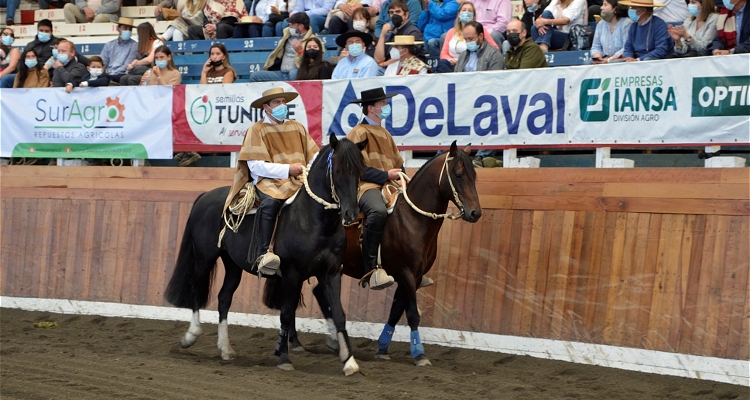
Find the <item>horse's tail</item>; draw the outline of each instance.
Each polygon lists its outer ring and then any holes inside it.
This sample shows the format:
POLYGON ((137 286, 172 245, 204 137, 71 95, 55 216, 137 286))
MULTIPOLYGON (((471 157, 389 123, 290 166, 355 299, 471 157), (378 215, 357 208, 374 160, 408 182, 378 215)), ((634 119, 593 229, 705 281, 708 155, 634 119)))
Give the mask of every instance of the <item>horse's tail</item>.
MULTIPOLYGON (((200 309, 206 306, 215 272, 215 262, 208 266, 201 266, 196 263, 197 259, 195 249, 193 230, 197 228, 194 215, 191 210, 184 232, 174 271, 165 291, 165 299, 171 304, 177 307, 195 310, 200 309)), ((193 205, 193 210, 198 201, 205 193, 197 198, 193 205)))
POLYGON ((275 277, 265 279, 265 284, 263 298, 263 302, 266 307, 273 309, 280 310, 286 297, 291 294, 286 292, 282 284, 283 282, 282 278, 275 277))

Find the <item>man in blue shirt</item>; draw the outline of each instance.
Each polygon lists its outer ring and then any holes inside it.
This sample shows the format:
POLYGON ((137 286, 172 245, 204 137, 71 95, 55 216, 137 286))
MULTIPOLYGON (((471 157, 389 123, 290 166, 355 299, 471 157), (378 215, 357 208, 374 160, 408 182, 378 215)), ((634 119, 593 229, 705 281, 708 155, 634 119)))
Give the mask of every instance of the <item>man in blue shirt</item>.
POLYGON ((331 79, 349 79, 369 77, 374 77, 378 75, 378 66, 374 59, 366 54, 364 51, 367 41, 372 40, 370 35, 359 31, 349 31, 337 37, 336 44, 344 49, 341 54, 344 58, 340 59, 336 67, 333 72, 331 79))
POLYGON ((631 1, 619 1, 620 5, 630 6, 628 13, 629 18, 634 22, 630 27, 628 37, 624 47, 623 56, 626 62, 654 60, 659 59, 663 59, 673 52, 674 46, 674 42, 668 32, 667 24, 661 19, 653 15, 653 7, 663 7, 665 4, 658 3, 654 3, 653 0, 633 0, 631 1))
POLYGON ((119 82, 121 77, 127 74, 127 66, 138 57, 138 43, 131 38, 132 30, 134 26, 134 21, 130 18, 120 17, 116 28, 118 33, 118 38, 106 43, 100 55, 104 63, 106 74, 110 76, 112 82, 119 82))
POLYGON ((303 12, 307 14, 310 20, 310 26, 314 33, 317 33, 324 29, 324 25, 327 17, 335 4, 335 0, 298 0, 293 10, 290 14, 290 16, 294 14, 303 12))

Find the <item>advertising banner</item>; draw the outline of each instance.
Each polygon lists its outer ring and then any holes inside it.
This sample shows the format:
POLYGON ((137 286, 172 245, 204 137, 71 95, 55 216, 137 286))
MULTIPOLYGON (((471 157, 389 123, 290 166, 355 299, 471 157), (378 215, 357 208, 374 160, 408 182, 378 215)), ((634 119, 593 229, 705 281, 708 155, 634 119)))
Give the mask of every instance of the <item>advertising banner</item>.
POLYGON ((0 157, 62 158, 102 158, 165 159, 172 158, 172 125, 171 116, 172 88, 164 86, 117 88, 113 87, 78 89, 69 94, 61 88, 37 89, 3 89, 0 103, 0 157))
POLYGON ((481 147, 552 147, 561 146, 594 147, 625 145, 705 145, 750 143, 750 87, 749 54, 728 57, 707 57, 684 60, 674 60, 531 70, 506 71, 328 81, 323 84, 323 127, 342 136, 362 119, 361 107, 349 102, 359 97, 361 91, 383 86, 388 93, 400 94, 392 99, 392 116, 384 122, 398 145, 407 148, 443 147, 455 140, 481 147))
POLYGON ((322 86, 321 82, 295 82, 241 83, 222 85, 184 85, 175 87, 173 111, 174 125, 174 140, 176 152, 186 148, 195 151, 239 151, 248 128, 264 117, 261 109, 253 109, 250 104, 262 95, 264 90, 280 86, 286 91, 298 92, 300 96, 288 103, 289 117, 307 127, 312 137, 320 144, 321 138, 321 108, 322 86))

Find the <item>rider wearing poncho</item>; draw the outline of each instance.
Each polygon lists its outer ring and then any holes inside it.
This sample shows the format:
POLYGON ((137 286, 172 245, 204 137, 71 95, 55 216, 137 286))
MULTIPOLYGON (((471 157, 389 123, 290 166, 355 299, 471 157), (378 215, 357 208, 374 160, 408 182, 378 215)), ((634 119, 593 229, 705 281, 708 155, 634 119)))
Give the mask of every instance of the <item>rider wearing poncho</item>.
POLYGON ((271 275, 276 274, 280 266, 280 258, 269 249, 279 211, 285 200, 293 196, 302 185, 302 181, 297 178, 302 172, 302 168, 312 161, 319 148, 301 123, 287 119, 288 111, 286 103, 296 98, 299 94, 292 92, 284 92, 283 88, 273 88, 263 92, 262 96, 251 104, 252 108, 264 109, 264 119, 256 123, 247 131, 239 157, 233 184, 224 207, 225 214, 233 199, 250 179, 253 181, 260 204, 256 212, 253 239, 248 252, 248 263, 252 265, 250 272, 271 275))

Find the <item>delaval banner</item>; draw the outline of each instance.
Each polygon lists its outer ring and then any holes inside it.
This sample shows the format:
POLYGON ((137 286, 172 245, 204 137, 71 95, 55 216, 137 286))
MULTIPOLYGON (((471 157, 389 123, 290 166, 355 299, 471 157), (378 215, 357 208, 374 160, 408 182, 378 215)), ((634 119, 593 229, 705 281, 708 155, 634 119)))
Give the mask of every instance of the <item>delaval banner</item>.
POLYGON ((239 151, 246 132, 254 123, 263 119, 263 110, 251 108, 251 103, 262 95, 265 90, 280 86, 286 91, 292 91, 301 94, 296 99, 288 103, 289 117, 307 127, 312 137, 319 143, 321 139, 320 118, 321 108, 322 86, 321 82, 300 82, 239 83, 222 85, 183 85, 175 87, 173 108, 174 128, 174 141, 176 150, 180 151, 181 147, 195 151, 205 150, 228 151, 239 151))
POLYGON ((344 136, 362 117, 361 107, 349 103, 358 97, 361 91, 381 86, 389 93, 399 93, 391 101, 393 112, 385 124, 399 146, 410 148, 444 147, 454 140, 484 147, 559 146, 594 147, 618 145, 665 145, 748 144, 750 128, 750 55, 733 56, 589 66, 527 70, 325 81, 323 85, 323 127, 344 136))
POLYGON ((165 85, 133 88, 118 88, 112 87, 76 89, 68 95, 62 88, 36 89, 3 89, 0 108, 0 157, 62 158, 100 158, 165 159, 172 158, 172 127, 171 114, 172 88, 165 85))

